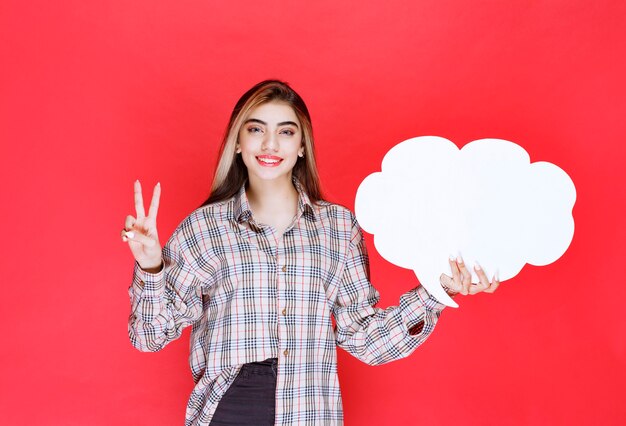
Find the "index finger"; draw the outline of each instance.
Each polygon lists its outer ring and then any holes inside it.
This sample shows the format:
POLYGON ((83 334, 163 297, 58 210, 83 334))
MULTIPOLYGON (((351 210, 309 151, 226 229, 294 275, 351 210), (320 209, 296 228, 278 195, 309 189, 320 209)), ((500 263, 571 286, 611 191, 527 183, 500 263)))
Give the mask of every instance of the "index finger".
POLYGON ((134 184, 134 196, 135 206, 137 217, 136 219, 145 218, 145 212, 143 202, 140 180, 136 180, 134 184))
POLYGON ((452 282, 456 286, 454 286, 453 290, 461 293, 465 295, 463 285, 461 281, 460 273, 458 265, 456 261, 456 257, 450 255, 449 262, 453 276, 452 282))
POLYGON ((156 219, 159 205, 160 195, 161 191, 160 182, 155 186, 153 193, 153 195, 149 209, 148 217, 155 219, 156 219))

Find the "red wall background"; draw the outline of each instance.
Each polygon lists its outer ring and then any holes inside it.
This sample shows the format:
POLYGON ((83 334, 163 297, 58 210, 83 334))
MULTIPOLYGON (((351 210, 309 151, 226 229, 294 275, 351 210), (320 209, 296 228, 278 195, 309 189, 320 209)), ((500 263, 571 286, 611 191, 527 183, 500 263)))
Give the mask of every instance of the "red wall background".
MULTIPOLYGON (((384 152, 413 135, 440 135, 461 146, 477 138, 494 137, 515 141, 529 152, 533 161, 551 161, 564 169, 577 185, 576 232, 569 250, 556 263, 540 268, 527 266, 495 294, 461 298, 459 310, 446 309, 432 338, 409 358, 372 368, 339 351, 339 365, 347 425, 462 425, 625 424, 626 343, 624 255, 626 96, 626 8, 622 1, 398 1, 373 2, 183 1, 3 1, 0 7, 0 104, 2 249, 1 278, 0 422, 5 425, 181 425, 192 382, 187 363, 188 333, 158 354, 140 354, 130 346, 126 328, 129 305, 126 291, 132 275, 132 256, 118 235, 127 214, 134 214, 131 183, 138 178, 150 188, 160 180, 163 190, 158 229, 163 243, 180 221, 206 198, 221 136, 234 101, 253 84, 265 78, 286 79, 305 97, 313 116, 322 180, 328 198, 352 207, 357 187, 364 177, 379 169, 384 152)), ((379 307, 397 304, 400 295, 417 284, 412 272, 389 265, 376 254, 370 238, 372 280, 383 296, 379 307)))

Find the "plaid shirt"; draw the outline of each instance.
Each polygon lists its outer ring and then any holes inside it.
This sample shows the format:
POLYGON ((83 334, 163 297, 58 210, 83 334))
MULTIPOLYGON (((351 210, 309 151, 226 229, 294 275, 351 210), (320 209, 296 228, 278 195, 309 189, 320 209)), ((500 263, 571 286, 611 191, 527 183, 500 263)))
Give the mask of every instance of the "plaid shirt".
POLYGON ((199 208, 182 221, 163 248, 164 270, 154 274, 143 271, 135 262, 133 283, 129 289, 132 307, 129 322, 129 333, 132 344, 141 351, 157 351, 180 336, 185 326, 192 325, 189 360, 195 384, 186 411, 186 425, 208 425, 220 399, 234 380, 243 364, 278 357, 275 425, 339 425, 344 423, 337 370, 336 345, 367 364, 378 365, 408 356, 430 335, 444 306, 433 298, 420 286, 402 295, 398 306, 382 309, 375 306, 380 296, 369 280, 368 258, 362 232, 353 214, 344 207, 326 202, 311 203, 298 182, 293 180, 299 195, 297 215, 281 237, 270 227, 255 222, 243 186, 237 195, 228 200, 199 208))

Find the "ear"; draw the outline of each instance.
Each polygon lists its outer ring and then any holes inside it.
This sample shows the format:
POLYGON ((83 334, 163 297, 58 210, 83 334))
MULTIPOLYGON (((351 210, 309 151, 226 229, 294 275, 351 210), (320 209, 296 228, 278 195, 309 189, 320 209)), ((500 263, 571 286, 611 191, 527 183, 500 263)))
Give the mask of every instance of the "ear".
POLYGON ((304 147, 301 147, 298 152, 298 156, 301 158, 305 157, 304 156, 304 147))
POLYGON ((236 154, 240 154, 241 153, 241 149, 238 143, 236 146, 236 154))

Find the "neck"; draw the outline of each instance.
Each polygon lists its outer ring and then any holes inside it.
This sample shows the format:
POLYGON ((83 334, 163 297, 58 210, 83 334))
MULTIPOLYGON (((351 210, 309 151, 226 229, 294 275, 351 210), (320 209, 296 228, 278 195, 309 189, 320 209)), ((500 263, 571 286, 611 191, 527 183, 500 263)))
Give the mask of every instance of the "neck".
POLYGON ((287 209, 293 209, 293 206, 297 206, 298 193, 292 182, 291 175, 283 179, 270 181, 256 180, 253 178, 249 178, 248 186, 246 190, 246 194, 251 208, 253 212, 281 212, 287 209))

